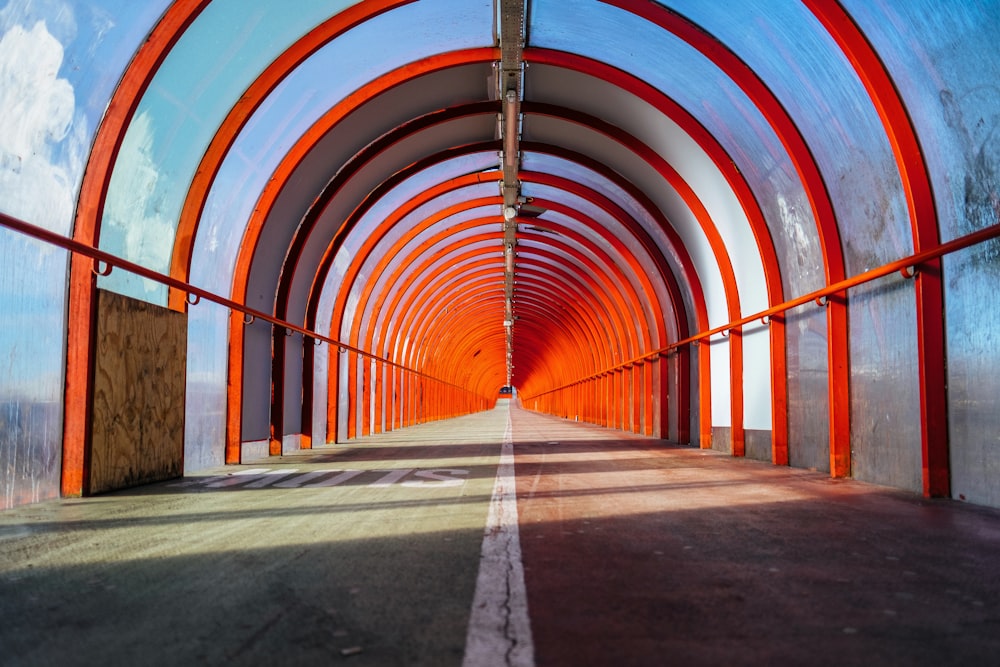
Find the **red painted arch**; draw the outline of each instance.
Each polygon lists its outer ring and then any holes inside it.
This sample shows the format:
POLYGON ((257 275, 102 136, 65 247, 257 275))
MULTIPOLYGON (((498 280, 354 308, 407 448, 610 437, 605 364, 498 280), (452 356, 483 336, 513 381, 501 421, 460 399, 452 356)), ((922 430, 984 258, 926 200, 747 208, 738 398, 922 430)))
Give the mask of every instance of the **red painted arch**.
MULTIPOLYGON (((91 247, 98 247, 106 197, 114 166, 128 126, 146 89, 171 48, 204 8, 210 0, 176 0, 167 10, 133 57, 109 103, 91 148, 78 199, 72 239, 91 247)), ((80 496, 88 484, 91 420, 90 398, 93 390, 93 347, 96 279, 91 259, 74 254, 70 257, 66 355, 66 388, 64 398, 63 445, 61 464, 61 495, 80 496)))
MULTIPOLYGON (((905 105, 885 66, 866 37, 840 4, 833 0, 802 0, 835 41, 854 68, 876 108, 893 151, 902 182, 910 216, 914 251, 919 252, 941 245, 933 194, 927 164, 905 105)), ((950 493, 950 472, 945 331, 943 311, 942 263, 937 259, 930 262, 917 274, 915 292, 917 321, 921 427, 921 447, 923 463, 923 493, 930 497, 948 497, 950 493)))

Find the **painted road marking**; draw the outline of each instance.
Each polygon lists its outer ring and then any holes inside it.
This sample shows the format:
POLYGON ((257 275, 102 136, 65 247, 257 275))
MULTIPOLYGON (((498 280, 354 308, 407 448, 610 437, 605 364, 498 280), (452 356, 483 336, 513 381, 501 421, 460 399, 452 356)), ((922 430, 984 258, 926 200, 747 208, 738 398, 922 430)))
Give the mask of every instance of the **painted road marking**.
POLYGON ((229 474, 224 475, 220 475, 204 478, 195 478, 185 479, 176 482, 168 483, 167 486, 176 487, 187 487, 201 484, 208 485, 214 482, 231 478, 234 475, 256 475, 268 471, 264 468, 258 469, 250 469, 229 474))
POLYGON ((331 470, 316 470, 301 474, 291 478, 290 480, 285 480, 274 484, 274 488, 298 488, 307 482, 318 477, 331 474, 331 470))
POLYGON ((221 479, 215 478, 218 481, 211 481, 204 486, 211 488, 219 488, 246 483, 257 476, 268 472, 268 469, 263 468, 261 469, 253 469, 235 472, 230 476, 221 479))
POLYGON ((285 469, 283 470, 271 470, 245 486, 244 488, 264 488, 272 485, 281 479, 297 472, 297 469, 285 469))
POLYGON ((300 472, 296 469, 278 468, 254 468, 223 475, 218 475, 199 478, 189 478, 166 484, 173 487, 189 487, 200 485, 209 488, 224 488, 238 486, 247 489, 257 489, 270 487, 286 489, 332 487, 337 486, 363 474, 379 475, 371 482, 364 485, 368 488, 387 488, 397 485, 408 488, 421 488, 428 489, 463 486, 470 471, 463 469, 375 469, 371 470, 351 469, 325 469, 300 472))
POLYGON ((512 425, 509 408, 496 478, 481 550, 480 565, 467 635, 463 667, 534 667, 534 654, 519 537, 514 467, 512 425))
POLYGON ((312 484, 305 485, 305 488, 330 487, 336 486, 340 484, 356 477, 364 472, 363 470, 346 470, 342 471, 334 471, 341 473, 325 480, 312 484))
POLYGON ((469 470, 453 469, 435 469, 433 470, 419 470, 415 472, 413 476, 421 479, 415 480, 402 481, 402 486, 410 488, 445 487, 461 486, 466 481, 448 475, 465 476, 469 474, 469 470))
POLYGON ((386 488, 399 481, 411 473, 414 469, 404 469, 400 470, 394 470, 389 472, 376 482, 369 484, 367 488, 386 488))

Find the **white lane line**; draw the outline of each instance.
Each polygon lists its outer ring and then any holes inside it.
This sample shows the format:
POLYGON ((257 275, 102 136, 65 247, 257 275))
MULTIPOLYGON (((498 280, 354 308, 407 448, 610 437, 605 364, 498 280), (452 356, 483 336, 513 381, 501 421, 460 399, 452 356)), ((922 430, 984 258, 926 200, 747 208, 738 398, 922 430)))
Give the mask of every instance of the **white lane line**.
POLYGON ((508 406, 507 421, 495 483, 482 544, 480 565, 468 629, 463 667, 534 667, 534 654, 519 538, 513 451, 512 424, 508 406))

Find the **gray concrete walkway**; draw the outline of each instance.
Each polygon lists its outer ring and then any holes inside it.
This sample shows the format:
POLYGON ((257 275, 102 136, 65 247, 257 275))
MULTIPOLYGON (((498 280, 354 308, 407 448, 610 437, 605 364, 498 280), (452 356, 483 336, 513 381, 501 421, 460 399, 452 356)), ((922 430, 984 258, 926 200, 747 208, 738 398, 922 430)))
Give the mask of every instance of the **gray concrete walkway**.
MULTIPOLYGON (((0 665, 462 665, 486 525, 507 418, 503 409, 397 432, 104 496, 44 503, 0 513, 0 665)), ((513 410, 520 547, 536 665, 988 665, 1000 657, 1000 512, 944 501, 928 501, 881 488, 729 457, 513 410)))
POLYGON ((322 665, 348 658, 356 665, 444 665, 461 663, 484 530, 507 415, 494 411, 444 424, 431 424, 342 447, 327 447, 188 478, 97 497, 39 504, 0 514, 0 665, 322 665))

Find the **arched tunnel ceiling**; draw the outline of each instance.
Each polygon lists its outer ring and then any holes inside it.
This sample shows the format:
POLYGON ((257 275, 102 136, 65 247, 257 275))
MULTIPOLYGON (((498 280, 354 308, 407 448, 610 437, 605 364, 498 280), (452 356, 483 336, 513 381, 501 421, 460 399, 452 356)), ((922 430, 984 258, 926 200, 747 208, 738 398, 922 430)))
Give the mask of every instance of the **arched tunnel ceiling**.
MULTIPOLYGON (((169 5, 127 68, 97 134, 80 199, 76 237, 98 241, 102 249, 372 353, 487 395, 509 381, 527 392, 542 392, 644 357, 698 331, 714 328, 912 251, 938 233, 914 214, 929 186, 907 160, 912 141, 898 112, 906 107, 861 25, 852 2, 782 0, 728 5, 690 1, 597 0, 304 2, 293 12, 273 0, 179 0, 169 5), (504 219, 512 185, 517 195, 512 228, 504 219)), ((769 422, 768 337, 745 335, 746 377, 760 375, 747 423, 769 422)), ((101 286, 183 310, 185 296, 119 271, 100 279, 101 286)), ((244 354, 263 360, 258 392, 266 392, 270 339, 247 328, 244 354)), ((725 378, 734 357, 711 350, 712 375, 725 378)))
MULTIPOLYGON (((9 429, 17 444, 0 459, 38 464, 46 494, 81 494, 87 477, 105 289, 176 311, 164 314, 185 323, 184 465, 194 470, 269 452, 485 409, 509 381, 527 408, 744 455, 937 494, 962 493, 996 505, 992 441, 998 384, 995 361, 998 206, 1000 0, 750 0, 738 3, 662 0, 0 0, 0 286, 5 302, 3 400, 41 406, 46 425, 9 429)), ((21 499, 42 487, 32 472, 15 493, 21 499)))

